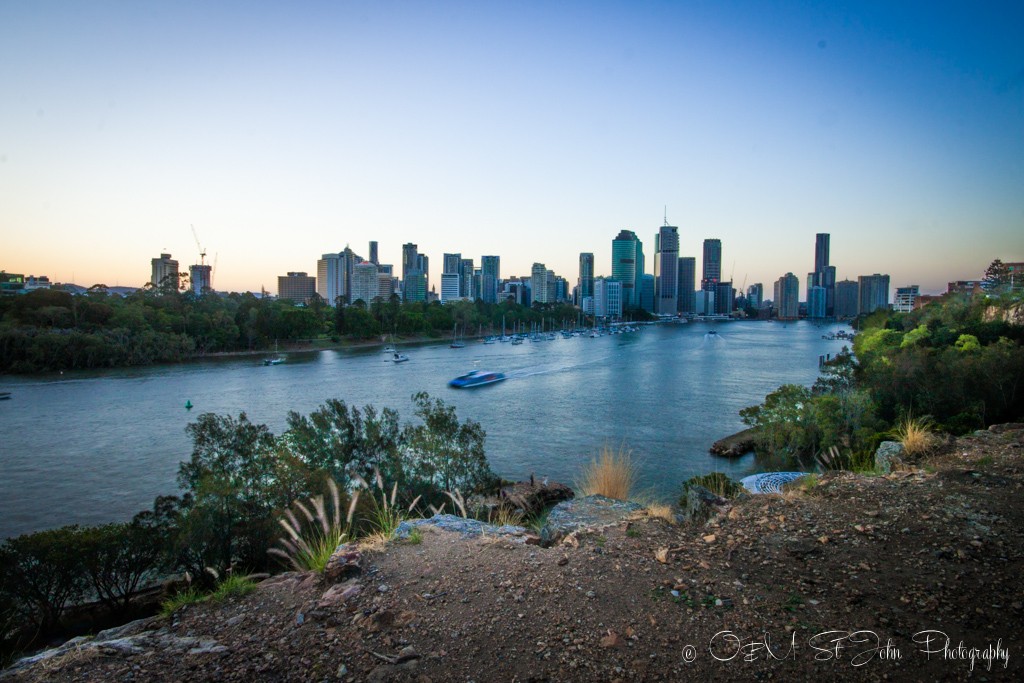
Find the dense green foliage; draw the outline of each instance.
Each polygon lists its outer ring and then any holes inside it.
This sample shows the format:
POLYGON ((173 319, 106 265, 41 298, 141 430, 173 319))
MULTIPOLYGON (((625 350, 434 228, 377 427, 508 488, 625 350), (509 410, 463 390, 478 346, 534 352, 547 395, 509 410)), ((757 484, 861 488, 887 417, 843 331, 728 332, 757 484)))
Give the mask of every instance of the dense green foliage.
MULTIPOLYGON (((484 430, 474 420, 460 422, 452 407, 421 392, 413 396, 417 422, 403 425, 394 411, 349 407, 341 400, 330 400, 308 416, 290 413, 287 432, 277 437, 265 426, 251 423, 243 412, 237 418, 205 413, 186 428, 194 446, 190 459, 180 464, 178 479, 183 495, 157 497, 151 510, 141 512, 129 523, 89 527, 70 526, 7 539, 0 548, 0 654, 24 643, 27 626, 44 633, 59 624, 67 607, 88 600, 101 600, 113 614, 125 614, 134 595, 157 575, 183 572, 195 587, 213 590, 219 577, 268 568, 273 560, 268 551, 283 532, 277 521, 294 501, 322 494, 328 477, 341 484, 340 506, 347 510, 357 484, 374 480, 377 471, 402 492, 403 504, 420 494, 423 505, 445 501, 444 490, 459 490, 466 494, 492 493, 499 482, 484 456, 484 430)), ((356 509, 355 532, 367 531, 373 519, 372 496, 364 495, 356 509)))
POLYGON ((875 446, 905 416, 928 416, 939 429, 958 434, 991 424, 1024 418, 1024 328, 1006 322, 1004 312, 1021 304, 1020 296, 1003 288, 988 296, 974 297, 951 295, 910 313, 877 312, 858 320, 853 353, 845 352, 826 365, 814 388, 786 385, 768 395, 763 404, 740 411, 745 423, 759 429, 758 451, 806 458, 836 448, 846 464, 869 461, 875 446))
POLYGON ((402 337, 445 337, 458 328, 461 334, 500 333, 503 319, 507 329, 570 325, 577 320, 578 310, 567 304, 523 306, 507 301, 497 304, 463 301, 448 303, 401 303, 397 296, 367 306, 363 301, 331 307, 316 296, 307 307, 286 300, 262 299, 250 294, 204 294, 146 287, 124 297, 109 294, 104 286, 97 286, 80 296, 57 290, 39 290, 23 295, 0 298, 0 373, 139 365, 181 361, 208 353, 231 352, 273 348, 278 343, 347 338, 353 340, 379 339, 390 334, 402 337))

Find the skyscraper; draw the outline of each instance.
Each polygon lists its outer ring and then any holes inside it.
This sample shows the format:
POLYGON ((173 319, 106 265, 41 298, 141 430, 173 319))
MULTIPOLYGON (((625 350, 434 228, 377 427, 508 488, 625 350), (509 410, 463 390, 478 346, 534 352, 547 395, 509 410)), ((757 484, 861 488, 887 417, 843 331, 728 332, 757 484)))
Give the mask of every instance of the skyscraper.
POLYGON ((879 309, 887 309, 889 305, 889 290, 890 280, 889 275, 874 274, 870 276, 858 276, 858 314, 867 314, 879 309))
POLYGON ((197 264, 189 266, 191 286, 192 292, 198 296, 200 296, 212 290, 212 266, 203 264, 197 264))
POLYGON ((378 255, 378 245, 377 241, 369 241, 369 262, 375 264, 379 264, 378 255))
POLYGON ((612 277, 622 283, 622 306, 624 310, 640 307, 640 294, 644 269, 644 261, 641 243, 633 231, 623 229, 612 242, 612 277))
POLYGON ((837 283, 835 289, 835 299, 834 316, 838 319, 847 319, 856 317, 857 313, 858 295, 859 287, 857 282, 850 280, 844 280, 837 283))
POLYGON ((680 257, 678 260, 678 311, 681 313, 695 313, 696 269, 696 261, 695 257, 680 257))
POLYGON ((443 253, 442 272, 444 273, 459 273, 462 260, 460 253, 443 253))
POLYGON ((447 302, 456 300, 460 298, 460 278, 458 273, 444 272, 441 276, 441 285, 440 300, 442 304, 447 302))
POLYGON ((179 269, 179 264, 177 260, 172 259, 171 254, 167 253, 161 253, 159 258, 151 259, 152 272, 150 281, 152 285, 158 288, 166 286, 176 290, 180 287, 179 269))
POLYGON ((497 303, 498 285, 500 278, 500 257, 495 255, 486 255, 481 257, 481 289, 480 298, 486 303, 497 303))
POLYGON ((818 307, 813 310, 809 309, 808 315, 813 318, 834 317, 836 271, 834 266, 829 266, 830 235, 826 233, 817 233, 815 247, 815 262, 814 271, 808 274, 807 285, 807 302, 811 303, 811 292, 814 287, 821 287, 824 291, 824 308, 818 307))
POLYGON ((585 297, 593 297, 594 293, 594 257, 593 253, 586 252, 579 255, 578 297, 581 303, 585 297))
POLYGON ((815 259, 814 272, 822 272, 829 264, 830 234, 826 233, 818 233, 816 236, 815 251, 815 259))
POLYGON ((703 256, 701 289, 707 291, 714 291, 716 284, 721 280, 722 274, 722 262, 721 239, 710 238, 703 241, 703 256))
POLYGON ((549 303, 548 271, 546 267, 543 263, 534 263, 531 270, 531 296, 532 302, 541 303, 549 303))
POLYGON ((306 272, 288 272, 286 276, 278 276, 278 295, 279 299, 287 299, 297 303, 308 303, 316 292, 316 278, 308 276, 306 272))
POLYGON ((411 243, 405 243, 402 248, 402 277, 403 283, 411 272, 417 269, 418 258, 418 245, 411 243))
POLYGON ((478 293, 474 291, 473 284, 474 263, 472 259, 461 259, 459 270, 460 280, 460 296, 473 300, 478 297, 478 293))
POLYGON ((761 308, 763 301, 763 283, 756 283, 748 286, 746 295, 748 307, 756 309, 761 308))
POLYGON ((655 299, 654 312, 664 315, 677 316, 679 303, 678 264, 679 240, 677 227, 668 225, 666 220, 665 225, 661 226, 655 240, 654 276, 655 280, 655 299))
POLYGON ((363 259, 346 247, 344 251, 334 254, 323 254, 317 263, 317 274, 316 278, 317 292, 329 305, 346 304, 351 303, 352 279, 354 268, 357 263, 361 263, 363 259))
POLYGON ((799 314, 799 279, 790 272, 780 278, 774 284, 774 299, 773 306, 779 319, 797 319, 799 314))
POLYGON ((352 286, 350 298, 351 302, 361 300, 367 305, 371 304, 379 295, 379 272, 376 264, 369 262, 364 262, 353 265, 352 286))

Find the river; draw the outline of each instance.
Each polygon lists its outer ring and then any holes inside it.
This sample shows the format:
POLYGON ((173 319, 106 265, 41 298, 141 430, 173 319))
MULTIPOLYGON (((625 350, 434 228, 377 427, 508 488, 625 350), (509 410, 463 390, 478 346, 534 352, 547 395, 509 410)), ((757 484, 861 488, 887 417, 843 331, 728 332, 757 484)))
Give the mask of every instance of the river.
POLYGON ((751 322, 650 325, 641 332, 591 338, 581 337, 517 345, 469 341, 464 349, 451 349, 445 344, 400 348, 411 360, 396 365, 377 349, 289 354, 284 364, 266 367, 252 357, 221 358, 178 365, 24 377, 0 376, 0 391, 12 392, 12 399, 0 402, 0 538, 67 524, 95 524, 125 520, 151 505, 155 495, 178 493, 175 480, 179 462, 191 454, 185 426, 203 411, 235 415, 244 410, 251 420, 281 433, 289 410, 308 413, 331 397, 359 406, 393 407, 405 422, 413 418, 411 395, 421 389, 454 405, 460 418, 478 420, 487 432, 486 453, 496 473, 507 478, 545 477, 571 484, 604 444, 629 447, 639 465, 640 487, 651 497, 667 499, 678 494, 682 480, 717 469, 737 478, 758 471, 753 455, 729 461, 708 454, 709 444, 744 427, 737 413, 783 383, 813 384, 820 355, 839 352, 844 342, 821 339, 839 325, 751 322), (471 390, 450 390, 447 380, 474 368, 506 372, 508 381, 471 390))

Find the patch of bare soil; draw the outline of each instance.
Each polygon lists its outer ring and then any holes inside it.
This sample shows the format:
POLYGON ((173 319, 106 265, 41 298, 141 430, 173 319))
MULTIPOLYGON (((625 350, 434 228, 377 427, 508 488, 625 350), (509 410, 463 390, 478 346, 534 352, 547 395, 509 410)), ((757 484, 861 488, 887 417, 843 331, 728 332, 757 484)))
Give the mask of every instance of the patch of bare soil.
POLYGON ((287 574, 267 580, 252 595, 217 605, 198 605, 142 626, 161 647, 108 647, 66 654, 11 676, 24 681, 639 681, 678 680, 1024 680, 1022 512, 1024 431, 1007 431, 960 439, 912 469, 882 477, 835 473, 782 496, 754 496, 703 526, 674 526, 642 515, 607 528, 588 530, 549 550, 496 537, 468 540, 449 532, 423 528, 421 543, 397 542, 362 555, 362 575, 332 588, 315 575, 287 574))

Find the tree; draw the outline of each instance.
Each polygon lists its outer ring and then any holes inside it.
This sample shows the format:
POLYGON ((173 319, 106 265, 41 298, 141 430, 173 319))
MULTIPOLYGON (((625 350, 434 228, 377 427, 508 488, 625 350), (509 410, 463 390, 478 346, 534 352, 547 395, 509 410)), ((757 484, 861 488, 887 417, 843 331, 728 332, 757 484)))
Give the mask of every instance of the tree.
POLYGON ((78 542, 81 532, 80 527, 72 525, 8 539, 0 548, 0 586, 21 612, 22 618, 46 631, 57 625, 67 605, 82 599, 86 585, 78 542))
POLYGON ((128 523, 110 524, 82 529, 79 548, 84 572, 100 600, 114 613, 124 614, 129 611, 131 600, 146 581, 155 579, 158 574, 164 549, 164 537, 156 530, 139 521, 128 523))
POLYGON ((386 408, 379 413, 373 406, 366 406, 362 412, 356 407, 349 408, 342 400, 330 399, 307 417, 294 412, 288 414, 288 430, 283 437, 291 450, 312 470, 322 470, 334 479, 342 488, 346 488, 356 475, 370 481, 375 468, 389 481, 401 481, 403 477, 399 456, 401 435, 398 415, 394 410, 386 408))
POLYGON ((200 415, 196 423, 189 424, 185 429, 194 442, 190 461, 180 464, 178 479, 180 487, 185 490, 190 503, 182 522, 182 531, 199 550, 205 561, 218 571, 226 570, 237 560, 247 564, 260 563, 264 560, 262 556, 269 542, 266 538, 273 527, 273 512, 282 503, 276 496, 273 472, 274 436, 266 426, 252 424, 243 411, 237 419, 208 413, 200 415))
POLYGON ((985 272, 982 283, 983 288, 987 291, 993 291, 1005 285, 1009 285, 1011 280, 1010 268, 999 259, 995 259, 988 267, 985 272))
POLYGON ((461 423, 456 416, 455 409, 439 399, 433 399, 425 392, 418 392, 411 397, 416 407, 415 414, 423 423, 415 426, 407 425, 404 431, 404 446, 405 468, 407 476, 417 484, 430 486, 440 491, 460 491, 464 493, 483 493, 496 486, 498 479, 487 462, 484 450, 485 432, 479 423, 471 420, 461 423))

